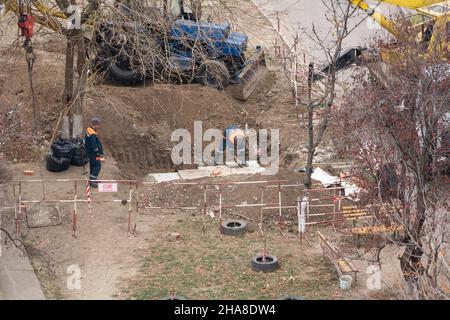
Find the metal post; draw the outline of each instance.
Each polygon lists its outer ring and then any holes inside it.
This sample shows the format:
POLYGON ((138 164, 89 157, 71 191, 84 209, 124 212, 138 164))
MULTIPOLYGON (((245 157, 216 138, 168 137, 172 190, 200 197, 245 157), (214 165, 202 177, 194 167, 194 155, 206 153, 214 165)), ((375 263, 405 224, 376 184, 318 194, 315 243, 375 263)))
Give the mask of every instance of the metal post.
POLYGON ((139 196, 138 185, 136 182, 135 186, 136 190, 135 189, 136 193, 136 213, 139 214, 139 196))
POLYGON ((74 198, 74 206, 73 210, 72 225, 72 237, 76 239, 77 237, 77 196, 75 193, 74 198))
POLYGON ((282 198, 282 188, 280 183, 279 186, 278 196, 279 200, 279 226, 281 232, 282 230, 282 198))
POLYGON ((303 233, 300 231, 302 231, 301 218, 301 198, 299 197, 297 197, 297 206, 298 224, 298 231, 300 239, 300 244, 303 244, 303 233))
POLYGON ((261 190, 261 200, 260 217, 260 224, 262 227, 263 221, 264 206, 264 187, 262 187, 261 190))
POLYGON ((22 205, 22 201, 21 194, 19 194, 18 209, 18 211, 15 210, 15 228, 16 236, 19 237, 19 231, 20 233, 19 224, 19 216, 21 215, 22 205))
POLYGON ((308 193, 306 193, 306 195, 308 198, 307 203, 306 218, 307 220, 310 212, 310 202, 308 193))
POLYGON ((222 223, 222 186, 220 186, 219 191, 219 216, 220 226, 222 223))
MULTIPOLYGON (((128 209, 128 229, 127 233, 128 237, 131 237, 131 216, 132 208, 131 210, 132 202, 131 204, 132 196, 132 190, 129 190, 129 194, 128 209)), ((130 187, 131 189, 131 184, 130 187)))
POLYGON ((336 214, 336 189, 333 189, 333 201, 332 199, 333 203, 333 220, 332 224, 333 228, 335 228, 336 214))
POLYGON ((207 187, 206 183, 203 187, 203 214, 206 215, 207 213, 207 187))
POLYGON ((86 178, 86 198, 87 198, 89 214, 92 219, 93 216, 91 202, 91 195, 90 182, 89 178, 86 178))

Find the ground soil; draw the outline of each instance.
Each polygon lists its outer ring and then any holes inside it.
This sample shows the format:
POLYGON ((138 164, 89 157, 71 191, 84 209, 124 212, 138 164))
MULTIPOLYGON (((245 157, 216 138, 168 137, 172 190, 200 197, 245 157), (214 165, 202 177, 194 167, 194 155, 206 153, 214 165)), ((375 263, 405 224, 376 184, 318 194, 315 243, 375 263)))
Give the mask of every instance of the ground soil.
MULTIPOLYGON (((386 283, 382 291, 367 291, 365 270, 372 255, 361 250, 355 250, 354 239, 336 234, 332 228, 320 229, 344 250, 349 257, 361 256, 359 260, 352 260, 360 271, 356 286, 349 292, 339 290, 337 274, 329 260, 323 256, 315 233, 318 229, 310 229, 303 245, 299 243, 295 221, 297 213, 284 209, 281 224, 283 233, 279 232, 279 221, 278 210, 265 212, 263 222, 264 238, 258 226, 260 214, 258 209, 246 210, 233 208, 223 209, 223 218, 245 219, 250 225, 249 233, 242 237, 221 237, 218 231, 217 187, 209 186, 207 216, 202 211, 202 189, 198 186, 140 186, 137 191, 140 201, 140 211, 137 215, 133 204, 130 227, 133 234, 129 237, 128 206, 120 203, 95 203, 99 200, 128 198, 129 186, 121 183, 117 194, 107 195, 92 191, 92 218, 85 203, 78 203, 76 224, 77 238, 73 238, 73 204, 61 203, 58 207, 61 217, 61 225, 56 216, 49 217, 47 207, 55 208, 54 204, 27 204, 27 218, 22 218, 22 235, 27 245, 31 260, 47 297, 52 299, 160 299, 172 292, 199 299, 217 298, 230 299, 236 298, 265 299, 291 295, 317 299, 391 298, 396 290, 398 271, 395 256, 400 251, 389 248, 383 251, 382 258, 386 262, 384 271, 386 283), (249 266, 249 259, 263 250, 266 236, 268 252, 277 256, 281 262, 281 270, 270 275, 254 273, 249 266), (75 265, 81 269, 81 289, 68 289, 67 282, 72 274, 67 272, 75 265), (199 206, 198 210, 149 209, 145 206, 173 205, 199 206), (177 239, 171 241, 172 233, 178 233, 177 239), (214 285, 205 287, 206 282, 214 285)), ((223 204, 260 203, 260 187, 249 185, 224 187, 223 204)), ((50 173, 40 169, 38 164, 28 163, 12 165, 16 181, 42 178, 48 180, 61 178, 60 174, 50 173), (25 169, 36 171, 35 177, 28 177, 21 174, 25 169)), ((57 197, 68 200, 73 199, 75 189, 72 182, 54 182, 45 184, 45 193, 47 201, 57 197)), ((39 182, 24 182, 21 187, 24 200, 41 200, 43 187, 39 182)), ((116 162, 106 162, 103 173, 105 179, 118 179, 121 174, 116 162)), ((68 179, 84 179, 83 168, 73 167, 63 175, 68 179)), ((283 205, 293 205, 298 191, 283 192, 283 205)), ((286 170, 282 170, 277 179, 301 180, 301 176, 294 177, 286 170)), ((77 186, 78 199, 86 199, 83 180, 77 186)), ((231 177, 243 181, 261 181, 261 176, 231 177)), ((266 191, 265 201, 276 201, 276 187, 273 192, 266 191)), ((11 204, 14 198, 11 187, 6 190, 11 204)), ((223 183, 225 179, 196 181, 223 183)), ((6 215, 11 221, 13 212, 6 215)))
MULTIPOLYGON (((73 204, 60 204, 61 224, 54 226, 54 217, 44 217, 42 221, 53 226, 30 228, 23 220, 23 236, 28 245, 30 257, 47 297, 53 299, 161 298, 172 291, 194 298, 274 298, 284 295, 296 295, 308 298, 369 298, 374 296, 366 291, 364 274, 354 291, 346 292, 338 290, 336 277, 328 261, 322 257, 314 233, 310 233, 312 247, 304 243, 301 247, 295 238, 295 216, 293 211, 285 211, 283 219, 286 238, 280 235, 275 224, 278 220, 277 214, 269 213, 263 223, 269 235, 268 249, 282 259, 281 271, 272 275, 261 275, 251 272, 248 266, 250 258, 262 250, 262 239, 257 228, 259 210, 226 210, 224 214, 230 217, 242 216, 253 224, 253 231, 242 238, 219 238, 217 221, 201 216, 198 212, 150 210, 142 210, 139 215, 133 214, 131 226, 136 225, 136 236, 128 236, 128 207, 117 203, 93 203, 91 218, 86 205, 79 205, 77 222, 78 238, 72 238, 73 204), (67 288, 68 268, 77 264, 81 270, 82 286, 80 290, 71 290, 67 288), (178 232, 182 240, 168 243, 167 234, 178 232), (201 258, 205 265, 197 266, 194 262, 201 258), (212 282, 212 286, 205 288, 204 283, 212 282), (234 277, 237 269, 241 276, 234 277)), ((125 88, 108 83, 100 84, 90 83, 85 102, 85 119, 98 114, 103 120, 103 128, 100 134, 106 148, 107 161, 102 171, 102 179, 140 178, 150 172, 175 170, 168 162, 167 154, 171 147, 170 134, 174 129, 183 128, 193 131, 194 120, 202 120, 204 128, 223 128, 232 123, 258 128, 280 128, 282 169, 277 176, 271 178, 301 183, 302 177, 291 170, 304 164, 303 146, 306 140, 304 127, 299 124, 286 78, 269 54, 270 72, 260 89, 246 102, 239 102, 231 98, 226 91, 218 91, 196 85, 175 86, 169 85, 154 85, 125 88)), ((37 102, 41 113, 40 129, 33 131, 27 70, 21 50, 14 45, 15 23, 11 20, 2 23, 0 49, 0 160, 9 163, 16 180, 45 179, 84 179, 86 172, 83 168, 71 167, 68 171, 58 174, 46 172, 43 160, 48 151, 51 140, 58 132, 58 121, 61 115, 64 68, 64 38, 52 35, 36 36, 35 47, 38 59, 33 73, 37 102), (34 170, 34 177, 23 176, 23 170, 34 170)), ((138 189, 142 204, 198 205, 202 198, 202 190, 156 186, 138 189)), ((268 22, 249 1, 244 3, 246 13, 234 21, 251 35, 252 44, 263 43, 271 50, 273 35, 268 22), (262 25, 267 32, 257 32, 262 25)), ((41 183, 24 183, 22 193, 26 200, 53 199, 73 199, 74 188, 71 183, 49 183, 43 196, 41 183)), ((227 187, 223 196, 230 203, 257 203, 260 199, 260 188, 227 187)), ((285 203, 294 205, 299 191, 294 189, 283 194, 285 203)), ((120 186, 120 192, 108 198, 128 199, 128 186, 120 186)), ((217 195, 211 192, 209 210, 215 211, 217 195)), ((84 182, 79 182, 77 192, 78 198, 84 198, 84 182)), ((36 215, 39 221, 40 205, 27 208, 36 215)), ((262 180, 268 177, 255 176, 231 179, 262 180)), ((7 191, 10 204, 15 200, 11 186, 7 191)), ((277 193, 266 196, 266 201, 276 201, 277 193)), ((94 191, 93 199, 108 199, 94 191)), ((326 138, 323 148, 328 148, 330 139, 326 138)), ((363 274, 367 263, 360 265, 363 274)))

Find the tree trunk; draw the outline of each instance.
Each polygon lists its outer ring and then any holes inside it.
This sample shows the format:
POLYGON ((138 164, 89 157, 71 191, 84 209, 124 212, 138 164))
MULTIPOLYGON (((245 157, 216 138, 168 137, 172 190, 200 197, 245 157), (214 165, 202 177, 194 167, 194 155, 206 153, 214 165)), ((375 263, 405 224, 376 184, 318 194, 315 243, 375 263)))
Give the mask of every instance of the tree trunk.
POLYGON ((314 65, 310 63, 309 67, 308 84, 308 103, 307 107, 308 117, 308 147, 307 145, 308 153, 308 157, 305 169, 306 169, 304 180, 304 185, 306 189, 310 189, 312 184, 311 177, 313 170, 313 162, 315 150, 314 135, 314 107, 312 99, 312 85, 313 81, 314 65))
MULTIPOLYGON (((75 44, 71 36, 68 36, 67 39, 66 52, 65 75, 65 83, 64 87, 63 100, 64 108, 68 108, 72 103, 73 99, 74 79, 73 81, 74 71, 74 56, 75 44)), ((71 127, 71 121, 72 109, 70 109, 68 114, 64 115, 62 119, 61 130, 62 134, 62 138, 68 139, 72 136, 71 127)))
POLYGON ((313 115, 313 111, 310 105, 308 108, 308 156, 306 166, 305 168, 306 170, 304 178, 304 184, 305 188, 310 189, 312 184, 311 176, 313 172, 313 162, 315 150, 314 143, 314 134, 313 115))
POLYGON ((77 88, 75 94, 75 98, 73 110, 73 119, 72 138, 77 138, 82 136, 84 131, 83 124, 83 106, 84 98, 87 87, 88 68, 87 49, 87 45, 84 38, 81 38, 78 42, 78 52, 77 67, 78 79, 77 88))
POLYGON ((82 136, 84 131, 83 124, 83 109, 82 107, 87 86, 88 66, 87 52, 88 48, 84 38, 79 34, 73 34, 68 36, 66 54, 65 84, 64 91, 63 102, 66 108, 69 108, 69 112, 62 118, 62 137, 66 139, 78 138, 82 136), (74 87, 74 78, 75 74, 74 70, 75 60, 75 51, 77 48, 77 70, 78 78, 76 87, 74 87))
POLYGON ((409 233, 406 238, 407 242, 404 252, 400 258, 400 262, 401 268, 407 287, 408 294, 415 299, 420 299, 419 277, 423 274, 424 268, 421 261, 423 253, 421 238, 422 234, 422 229, 425 219, 425 206, 422 189, 419 181, 416 204, 416 216, 411 220, 409 233))

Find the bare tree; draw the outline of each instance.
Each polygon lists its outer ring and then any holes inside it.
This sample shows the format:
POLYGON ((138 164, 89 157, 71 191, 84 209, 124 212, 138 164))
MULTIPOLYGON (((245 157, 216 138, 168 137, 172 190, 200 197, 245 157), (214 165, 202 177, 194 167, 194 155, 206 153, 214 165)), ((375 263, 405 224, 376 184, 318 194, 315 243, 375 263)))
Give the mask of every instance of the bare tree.
POLYGON ((92 37, 93 27, 90 20, 97 12, 100 6, 100 0, 89 0, 85 6, 80 8, 76 0, 55 0, 62 13, 68 17, 68 25, 60 31, 65 35, 67 40, 66 49, 65 76, 65 80, 63 96, 63 102, 68 113, 62 118, 62 134, 64 138, 74 138, 81 137, 83 133, 83 101, 87 86, 87 81, 89 65, 88 55, 90 43, 92 37), (76 69, 78 78, 75 86, 75 75, 75 56, 77 56, 77 64, 76 69))
POLYGON ((351 152, 360 166, 355 168, 355 172, 366 192, 363 203, 379 208, 374 212, 376 223, 402 226, 405 235, 397 245, 404 246, 404 251, 400 259, 400 264, 409 297, 445 297, 442 285, 438 280, 448 267, 438 267, 438 261, 445 251, 444 247, 448 240, 448 209, 450 200, 446 188, 446 177, 442 174, 448 171, 448 150, 442 148, 448 138, 449 123, 448 104, 450 100, 450 69, 445 60, 449 57, 448 47, 440 47, 440 40, 435 50, 426 50, 424 45, 417 43, 417 30, 404 23, 402 35, 398 37, 395 44, 382 40, 374 44, 374 48, 381 51, 381 55, 373 55, 370 69, 355 74, 355 87, 347 96, 343 105, 337 115, 340 119, 337 123, 334 132, 345 144, 346 149, 351 152), (383 65, 384 77, 379 80, 371 72, 374 65, 383 65), (388 66, 379 58, 401 52, 388 66), (380 210, 387 204, 390 210, 380 210))
POLYGON ((308 79, 306 85, 306 98, 299 100, 300 104, 306 108, 306 121, 305 125, 308 133, 307 154, 308 155, 305 168, 304 184, 306 188, 311 188, 311 177, 313 170, 313 164, 314 156, 318 147, 322 141, 329 125, 330 116, 337 97, 337 92, 338 82, 337 73, 340 71, 338 67, 339 61, 343 52, 343 44, 345 40, 360 22, 355 24, 352 20, 355 16, 356 10, 349 1, 327 1, 323 0, 322 3, 327 9, 326 17, 332 28, 328 34, 332 34, 331 39, 321 36, 314 24, 311 32, 305 32, 305 35, 317 45, 326 58, 328 66, 325 70, 326 74, 320 75, 320 78, 324 78, 324 82, 316 83, 317 75, 314 64, 310 63, 307 71, 308 79))

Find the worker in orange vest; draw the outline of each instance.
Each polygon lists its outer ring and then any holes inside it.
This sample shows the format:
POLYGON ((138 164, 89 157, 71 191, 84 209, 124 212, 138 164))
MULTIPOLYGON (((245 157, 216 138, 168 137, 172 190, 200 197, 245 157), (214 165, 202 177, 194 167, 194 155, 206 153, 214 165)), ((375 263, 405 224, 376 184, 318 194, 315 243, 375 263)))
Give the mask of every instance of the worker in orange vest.
POLYGON ((101 126, 101 121, 98 117, 94 117, 91 122, 91 126, 86 129, 85 136, 85 145, 90 164, 90 183, 91 187, 97 188, 98 186, 97 180, 101 170, 101 163, 104 159, 104 155, 103 146, 98 135, 98 132, 101 126))

